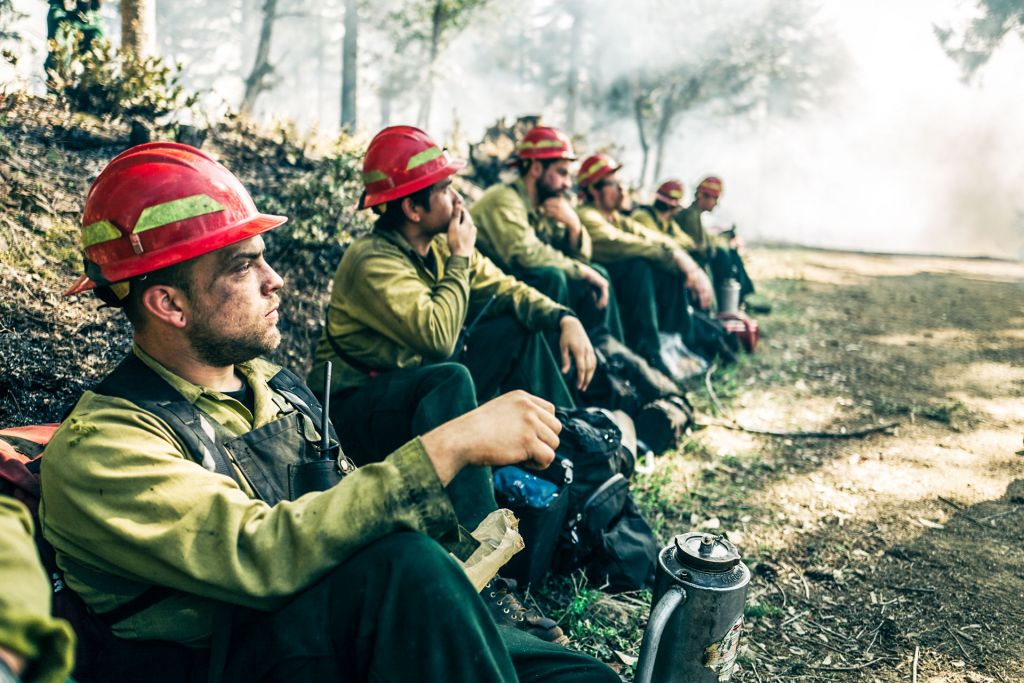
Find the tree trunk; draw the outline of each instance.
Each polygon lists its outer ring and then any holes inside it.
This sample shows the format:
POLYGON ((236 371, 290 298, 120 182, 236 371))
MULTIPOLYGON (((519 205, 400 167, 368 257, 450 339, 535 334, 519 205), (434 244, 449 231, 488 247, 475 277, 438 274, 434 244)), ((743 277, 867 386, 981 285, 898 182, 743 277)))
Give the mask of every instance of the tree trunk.
POLYGON ((436 0, 432 18, 432 29, 427 71, 418 118, 418 126, 424 129, 428 129, 430 124, 434 79, 434 72, 438 54, 444 19, 443 5, 442 0, 436 0))
POLYGON ((269 61, 269 57, 273 28, 276 17, 277 0, 265 0, 263 8, 263 19, 254 63, 249 75, 245 81, 245 91, 240 107, 241 114, 251 115, 257 98, 267 87, 267 79, 273 72, 273 67, 269 61))
POLYGON ((566 126, 570 135, 576 131, 576 119, 579 96, 579 69, 584 17, 583 9, 580 2, 573 2, 569 8, 572 24, 569 49, 569 66, 567 82, 567 93, 566 126))
POLYGON ((121 24, 121 49, 127 53, 142 58, 151 53, 155 39, 155 6, 151 0, 121 0, 120 4, 121 24))
POLYGON ((633 95, 635 121, 637 128, 639 141, 642 152, 642 161, 640 171, 639 184, 642 189, 645 185, 649 160, 650 145, 647 139, 644 122, 643 107, 643 96, 633 95))
POLYGON ((357 124, 357 109, 358 51, 358 0, 345 0, 344 28, 341 100, 341 111, 340 126, 353 132, 357 124))
POLYGON ((653 179, 652 183, 658 183, 662 180, 661 175, 663 164, 665 148, 669 132, 671 131, 674 118, 678 110, 677 89, 674 85, 662 100, 662 109, 656 133, 656 152, 653 179))
POLYGON ((255 57, 255 48, 260 25, 260 0, 241 0, 241 31, 238 42, 239 46, 239 64, 238 71, 239 77, 244 78, 244 70, 246 66, 252 63, 255 57))

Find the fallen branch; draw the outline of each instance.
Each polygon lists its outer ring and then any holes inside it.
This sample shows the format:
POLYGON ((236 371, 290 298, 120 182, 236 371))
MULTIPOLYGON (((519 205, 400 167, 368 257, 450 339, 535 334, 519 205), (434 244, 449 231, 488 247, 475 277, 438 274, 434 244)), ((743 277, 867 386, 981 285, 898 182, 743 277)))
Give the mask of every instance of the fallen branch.
POLYGON ((759 435, 788 438, 848 439, 859 438, 897 427, 903 422, 893 421, 874 426, 851 431, 832 432, 828 431, 782 431, 757 428, 742 424, 728 413, 722 405, 711 383, 711 377, 717 368, 717 364, 712 364, 704 376, 704 385, 715 408, 726 419, 710 422, 696 422, 697 426, 705 427, 710 426, 716 426, 759 435))
POLYGON ((920 650, 919 646, 915 646, 915 650, 913 662, 912 683, 917 683, 918 679, 918 670, 920 650))
POLYGON ((810 666, 809 669, 819 671, 855 671, 863 669, 886 660, 886 657, 880 657, 868 662, 853 666, 847 667, 826 667, 810 666))
POLYGON ((966 512, 964 506, 942 496, 938 496, 938 500, 948 505, 961 513, 961 516, 976 525, 984 529, 990 529, 990 528, 966 512))

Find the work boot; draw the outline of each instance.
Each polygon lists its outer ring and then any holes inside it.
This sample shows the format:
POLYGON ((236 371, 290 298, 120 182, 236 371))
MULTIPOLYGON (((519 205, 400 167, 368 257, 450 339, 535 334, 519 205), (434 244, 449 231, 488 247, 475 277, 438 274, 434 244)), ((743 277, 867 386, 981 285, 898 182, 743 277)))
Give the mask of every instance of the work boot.
POLYGON ((743 299, 743 308, 749 313, 764 315, 770 314, 772 310, 771 302, 767 298, 762 295, 752 293, 743 299))
POLYGON ((546 641, 565 646, 570 641, 555 621, 544 616, 535 608, 526 608, 516 593, 516 581, 495 576, 484 588, 480 595, 490 611, 495 622, 499 625, 512 626, 546 641))

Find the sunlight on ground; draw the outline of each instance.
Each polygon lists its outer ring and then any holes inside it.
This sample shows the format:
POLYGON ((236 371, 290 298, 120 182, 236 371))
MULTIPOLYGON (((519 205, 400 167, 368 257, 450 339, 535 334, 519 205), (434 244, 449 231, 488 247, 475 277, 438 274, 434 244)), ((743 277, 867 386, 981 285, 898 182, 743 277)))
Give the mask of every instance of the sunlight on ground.
POLYGON ((957 389, 984 397, 991 397, 998 392, 998 394, 1019 397, 1020 391, 1020 383, 1024 381, 1024 367, 1016 367, 1007 363, 976 362, 961 366, 951 366, 956 369, 953 373, 950 366, 937 368, 933 372, 933 378, 938 386, 946 385, 950 390, 957 389))
POLYGON ((889 346, 903 347, 908 346, 933 346, 940 347, 953 342, 974 341, 976 335, 959 328, 945 328, 928 330, 911 334, 910 333, 874 336, 864 338, 864 342, 871 342, 889 346))

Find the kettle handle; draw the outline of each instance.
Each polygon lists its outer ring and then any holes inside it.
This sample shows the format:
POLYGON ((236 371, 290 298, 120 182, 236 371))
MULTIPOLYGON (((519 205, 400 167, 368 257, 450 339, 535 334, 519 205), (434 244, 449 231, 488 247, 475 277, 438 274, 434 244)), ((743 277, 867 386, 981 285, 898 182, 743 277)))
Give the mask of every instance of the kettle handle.
POLYGON ((671 615, 675 610, 687 597, 686 591, 680 585, 673 585, 664 594, 652 610, 650 618, 643 638, 638 668, 635 683, 651 683, 661 637, 671 615))

